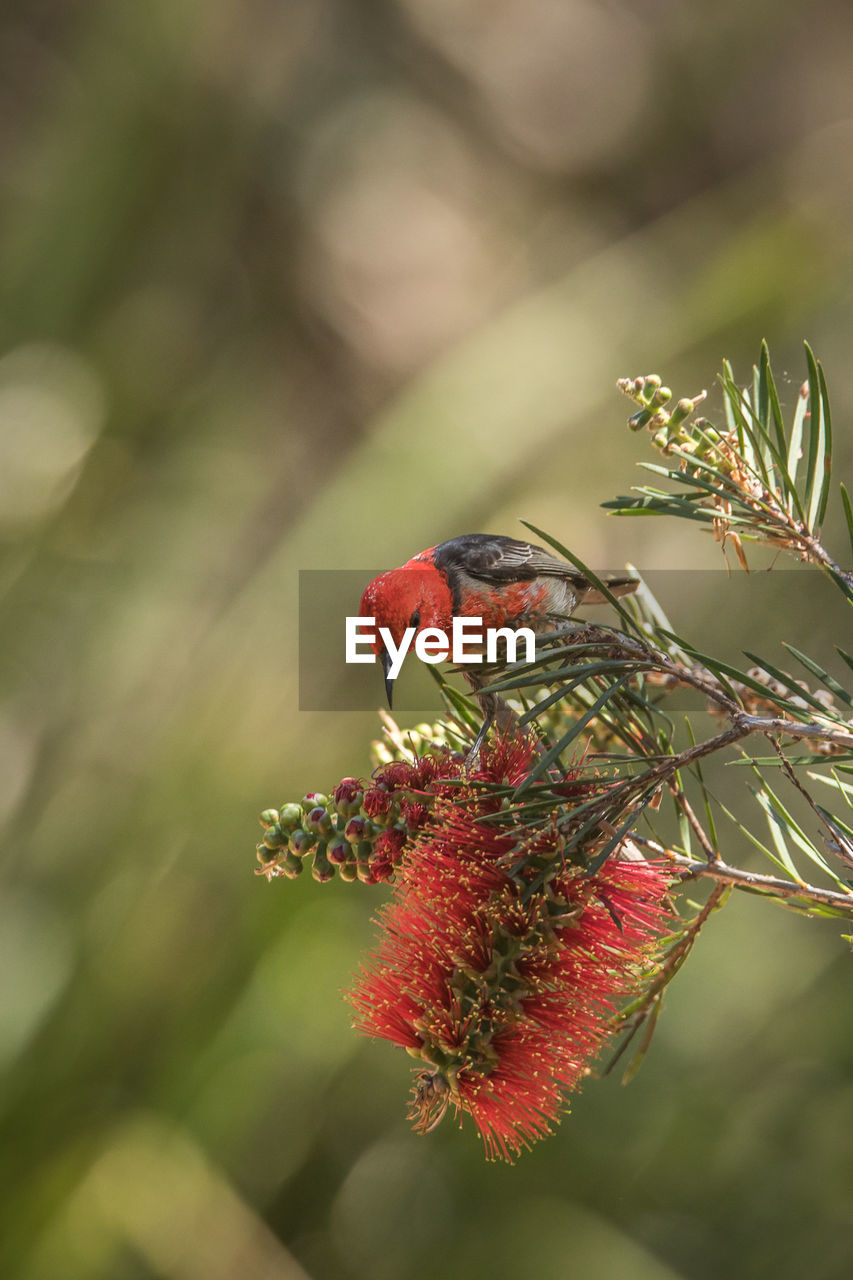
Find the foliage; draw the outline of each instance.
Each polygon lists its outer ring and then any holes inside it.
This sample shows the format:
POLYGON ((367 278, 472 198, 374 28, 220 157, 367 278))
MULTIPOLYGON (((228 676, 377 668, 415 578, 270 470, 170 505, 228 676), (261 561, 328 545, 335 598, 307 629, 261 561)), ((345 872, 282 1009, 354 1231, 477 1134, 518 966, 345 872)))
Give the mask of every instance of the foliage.
MULTIPOLYGON (((474 1117, 490 1155, 508 1158, 547 1130, 565 1093, 576 1087, 608 1035, 627 1033, 619 1052, 640 1032, 627 1075, 632 1074, 647 1048, 664 989, 686 959, 703 925, 734 888, 807 915, 853 920, 853 685, 789 643, 787 651, 808 680, 750 652, 744 669, 715 657, 676 632, 644 582, 635 595, 617 601, 597 575, 550 535, 530 525, 531 532, 583 571, 617 610, 619 626, 592 625, 578 619, 538 639, 536 660, 490 670, 487 693, 509 696, 515 723, 473 759, 469 752, 478 727, 475 707, 439 675, 448 713, 439 726, 422 726, 416 742, 386 717, 384 759, 368 783, 345 778, 330 799, 317 793, 263 814, 259 872, 269 879, 298 875, 310 849, 315 877, 395 883, 393 902, 380 913, 380 942, 352 994, 360 1029, 402 1045, 420 1061, 413 1118, 422 1133, 431 1129, 449 1105, 474 1117), (746 766, 745 813, 723 802, 707 782, 703 761, 746 766), (665 889, 701 879, 714 885, 704 905, 669 909, 665 889), (728 854, 733 828, 771 865, 755 869, 728 854), (682 717, 673 710, 687 691, 699 704, 682 717)), ((716 426, 695 414, 706 393, 676 401, 657 375, 621 380, 620 389, 638 405, 628 426, 648 429, 664 463, 641 464, 657 478, 604 506, 619 517, 669 516, 704 525, 748 572, 747 544, 762 543, 820 568, 831 586, 853 605, 853 576, 822 546, 821 529, 831 492, 832 428, 825 374, 806 346, 807 377, 786 425, 765 345, 748 388, 739 387, 727 363, 720 378, 726 420, 716 426)), ((842 484, 842 503, 853 546, 853 508, 842 484)), ((853 656, 838 646, 840 660, 853 671, 853 656)))

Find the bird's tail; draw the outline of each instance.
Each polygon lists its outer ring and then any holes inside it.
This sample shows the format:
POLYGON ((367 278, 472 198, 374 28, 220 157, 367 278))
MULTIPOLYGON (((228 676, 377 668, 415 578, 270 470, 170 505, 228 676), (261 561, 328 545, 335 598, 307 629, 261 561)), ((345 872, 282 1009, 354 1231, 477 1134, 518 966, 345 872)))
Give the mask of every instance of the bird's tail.
MULTIPOLYGON (((633 593, 640 585, 639 579, 626 576, 603 579, 605 585, 612 595, 618 598, 633 593)), ((594 604, 604 604, 608 602, 606 596, 596 587, 592 584, 587 582, 580 594, 579 603, 583 605, 594 604)))

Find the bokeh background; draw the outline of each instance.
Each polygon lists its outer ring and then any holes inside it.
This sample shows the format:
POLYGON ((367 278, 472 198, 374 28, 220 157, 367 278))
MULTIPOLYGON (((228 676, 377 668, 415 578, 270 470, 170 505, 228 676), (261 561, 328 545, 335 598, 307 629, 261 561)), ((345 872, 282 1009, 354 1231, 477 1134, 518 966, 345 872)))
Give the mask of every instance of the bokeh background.
MULTIPOLYGON (((765 336, 789 405, 804 372, 800 341, 807 336, 828 369, 842 473, 852 474, 853 10, 842 0, 606 0, 5 0, 0 19, 0 813, 4 842, 0 929, 0 1271, 21 1280, 354 1280, 428 1277, 837 1278, 853 1267, 853 1039, 848 949, 834 925, 802 920, 745 897, 725 909, 674 986, 644 1069, 628 1089, 613 1077, 589 1085, 556 1136, 511 1168, 487 1165, 472 1131, 412 1136, 402 1115, 410 1074, 405 1056, 354 1037, 340 993, 369 940, 376 893, 359 886, 265 883, 253 875, 257 811, 367 768, 375 713, 298 710, 298 570, 386 568, 446 536, 478 529, 520 534, 519 515, 547 528, 597 567, 720 568, 711 541, 660 522, 609 520, 597 504, 628 488, 648 444, 626 432, 616 377, 657 370, 683 395, 710 384, 724 354, 745 378, 765 336)), ((801 573, 759 612, 732 608, 723 573, 678 574, 677 630, 739 652, 741 624, 771 638, 825 632, 827 588, 801 573)), ((844 556, 836 501, 826 537, 844 556)))

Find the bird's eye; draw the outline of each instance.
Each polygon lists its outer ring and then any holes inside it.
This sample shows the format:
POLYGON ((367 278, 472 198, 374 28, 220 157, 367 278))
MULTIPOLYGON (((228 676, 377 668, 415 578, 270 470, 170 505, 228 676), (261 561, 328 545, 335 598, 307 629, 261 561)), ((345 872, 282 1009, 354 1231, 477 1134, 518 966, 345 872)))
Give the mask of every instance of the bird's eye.
POLYGON ((418 628, 420 623, 420 616, 419 609, 415 609, 411 616, 409 625, 414 628, 418 628))

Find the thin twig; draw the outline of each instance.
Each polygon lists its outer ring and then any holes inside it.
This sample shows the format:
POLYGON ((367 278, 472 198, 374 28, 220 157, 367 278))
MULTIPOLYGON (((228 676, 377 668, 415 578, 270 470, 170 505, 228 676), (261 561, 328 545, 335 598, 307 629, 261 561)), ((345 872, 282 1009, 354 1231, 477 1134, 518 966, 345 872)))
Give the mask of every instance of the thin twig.
POLYGON ((772 747, 780 759, 782 769, 789 781, 804 798, 823 828, 829 832, 832 838, 831 843, 827 842, 830 848, 847 867, 853 867, 853 850, 846 841, 839 837, 839 832, 827 820, 812 797, 799 780, 777 741, 772 736, 767 735, 772 747))
POLYGON ((804 899, 820 904, 840 907, 853 916, 853 890, 846 892, 824 889, 799 881, 795 882, 730 866, 721 859, 709 863, 680 854, 646 837, 633 833, 631 839, 649 850, 657 856, 664 857, 683 870, 686 876, 693 878, 709 877, 732 886, 766 893, 778 897, 804 899))
POLYGON ((670 789, 676 802, 687 820, 704 851, 708 862, 716 862, 719 857, 719 853, 714 847, 688 800, 682 788, 672 779, 670 783, 670 789))

